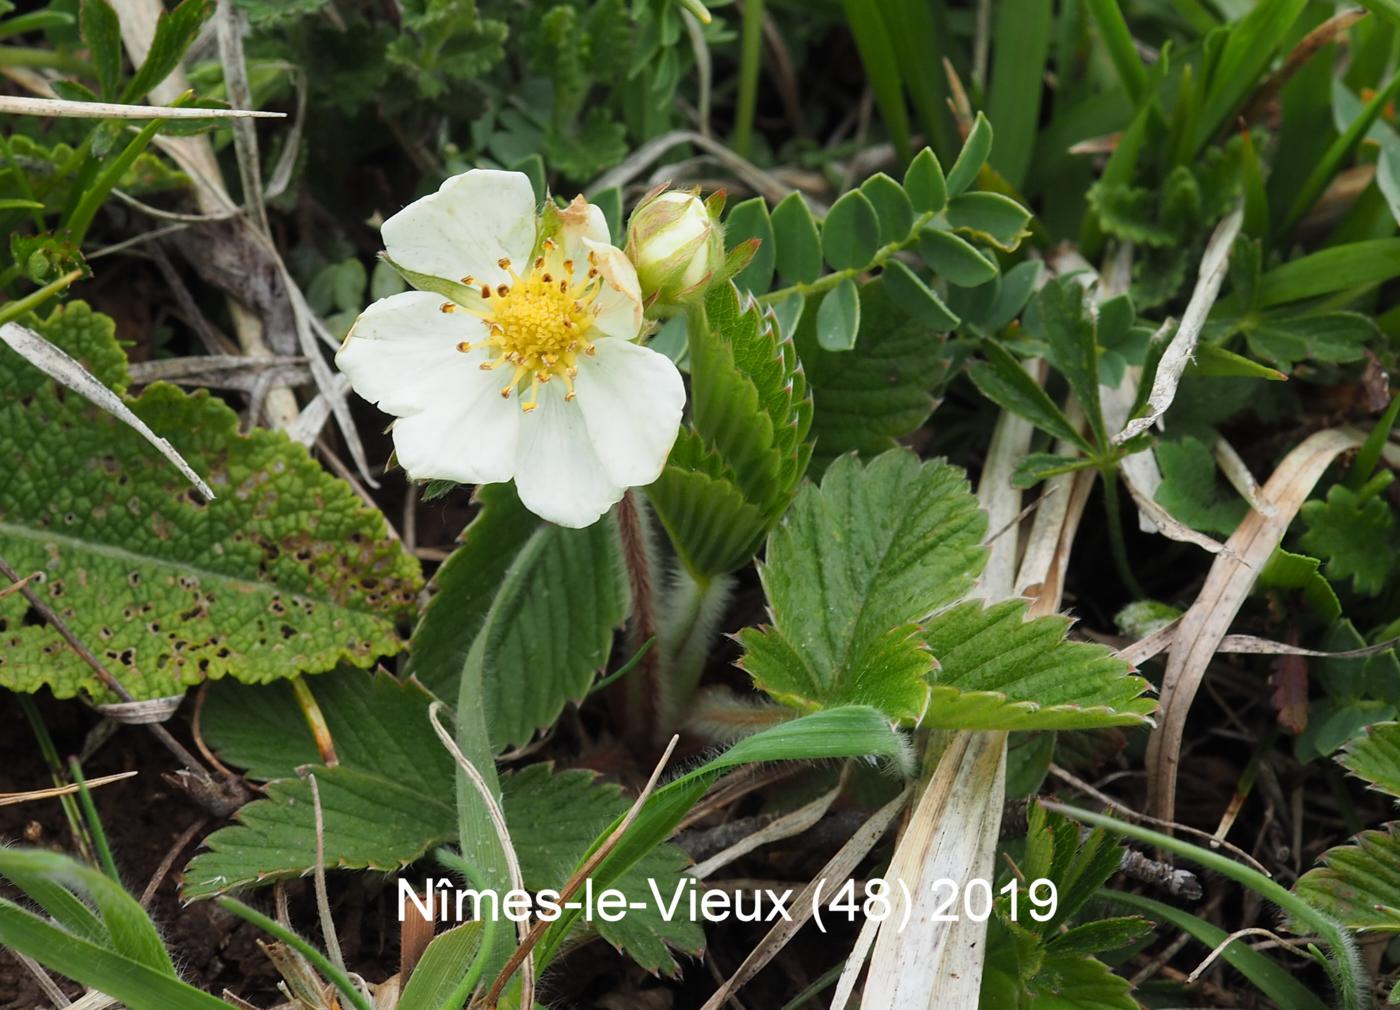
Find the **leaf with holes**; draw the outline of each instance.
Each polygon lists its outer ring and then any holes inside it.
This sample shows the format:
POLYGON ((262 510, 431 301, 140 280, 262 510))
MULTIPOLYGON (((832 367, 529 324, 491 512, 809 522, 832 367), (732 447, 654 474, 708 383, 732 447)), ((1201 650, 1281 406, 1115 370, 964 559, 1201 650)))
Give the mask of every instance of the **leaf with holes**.
MULTIPOLYGON (((329 669, 343 660, 362 666, 401 648, 394 624, 412 612, 420 585, 419 564, 388 536, 383 514, 366 508, 348 485, 324 472, 300 445, 266 429, 239 436, 235 413, 215 397, 156 383, 127 403, 137 416, 170 441, 219 496, 208 503, 173 469, 160 465, 152 447, 137 433, 89 402, 58 389, 38 369, 9 356, 0 372, 0 546, 0 553, 20 572, 44 571, 48 581, 35 589, 138 699, 180 694, 187 685, 227 676, 255 683, 329 669)), ((28 604, 19 593, 0 598, 0 685, 27 692, 48 684, 59 698, 81 693, 111 699, 94 674, 49 626, 27 620, 28 604)), ((102 382, 121 396, 130 382, 111 320, 75 301, 34 326, 42 335, 83 363, 102 382)))
POLYGON ((969 590, 985 561, 986 520, 960 469, 938 460, 923 465, 910 453, 893 449, 864 466, 853 457, 843 457, 829 468, 819 487, 804 487, 785 520, 770 537, 760 576, 768 599, 772 626, 747 629, 738 635, 746 652, 740 664, 763 690, 785 704, 805 711, 854 704, 872 705, 894 718, 918 720, 927 708, 934 658, 920 638, 919 622, 969 590))
POLYGON ((410 643, 414 676, 442 698, 455 702, 464 661, 489 612, 497 611, 485 662, 487 722, 497 749, 526 744, 537 729, 552 723, 568 702, 581 700, 610 653, 614 629, 626 617, 629 598, 616 524, 609 517, 585 529, 570 529, 543 522, 521 505, 512 485, 485 485, 476 492, 482 508, 463 534, 462 542, 435 575, 436 593, 425 609, 410 643), (556 610, 560 600, 568 600, 566 620, 556 610))

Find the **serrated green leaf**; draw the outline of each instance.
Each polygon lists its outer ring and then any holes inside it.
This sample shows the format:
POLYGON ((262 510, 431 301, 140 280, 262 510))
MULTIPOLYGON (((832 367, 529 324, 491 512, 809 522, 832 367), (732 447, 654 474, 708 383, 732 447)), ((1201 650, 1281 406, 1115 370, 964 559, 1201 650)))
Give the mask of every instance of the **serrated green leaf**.
POLYGON ((856 270, 865 268, 872 260, 880 246, 880 219, 875 207, 861 190, 852 190, 842 195, 831 208, 822 224, 821 235, 823 256, 832 268, 838 270, 856 270))
POLYGON ((1307 552, 1325 558, 1327 578, 1334 582, 1353 577, 1356 591, 1364 595, 1374 595, 1382 590, 1390 574, 1396 546, 1394 515, 1383 497, 1361 495, 1339 483, 1330 488, 1325 502, 1315 500, 1304 503, 1299 514, 1308 527, 1299 542, 1307 552))
POLYGON ((484 662, 484 693, 493 745, 498 749, 527 744, 537 729, 552 723, 568 702, 581 700, 609 655, 614 629, 625 619, 629 599, 616 525, 610 518, 578 531, 543 522, 522 506, 511 485, 501 484, 478 488, 482 509, 463 533, 463 541, 434 576, 437 591, 422 614, 411 643, 414 675, 440 697, 455 699, 465 658, 492 607, 496 614, 484 662), (554 596, 569 601, 569 620, 559 620, 554 596), (551 587, 549 596, 537 590, 541 585, 551 587))
POLYGON ((950 201, 947 211, 949 224, 956 230, 1008 252, 1015 250, 1029 233, 1026 227, 1032 215, 1015 200, 998 193, 984 192, 961 194, 950 201))
POLYGON ((1400 834, 1400 824, 1388 824, 1384 829, 1363 831, 1348 844, 1329 849, 1319 858, 1322 865, 1305 873, 1295 885, 1294 891, 1316 909, 1338 920, 1349 929, 1400 933, 1400 834))
MULTIPOLYGON (((205 736, 226 762, 247 767, 254 778, 269 779, 266 798, 243 806, 234 825, 215 832, 184 872, 184 896, 190 901, 310 872, 315 856, 315 822, 309 783, 296 775, 306 767, 316 775, 323 811, 327 851, 341 868, 396 870, 457 836, 456 814, 452 804, 453 760, 432 731, 427 712, 432 697, 421 686, 384 675, 347 671, 310 682, 336 744, 339 766, 321 768, 315 741, 286 687, 212 691, 205 710, 205 736)), ((595 837, 628 806, 617 787, 597 782, 589 771, 550 772, 546 765, 533 765, 502 779, 503 805, 528 888, 559 888, 595 837)), ((700 947, 699 929, 682 916, 667 925, 653 911, 639 911, 616 924, 597 923, 600 934, 650 969, 674 970, 667 943, 692 952, 700 947)), ((650 901, 645 877, 654 876, 667 896, 685 859, 675 848, 657 848, 619 886, 635 901, 650 901)))
POLYGON ((824 295, 819 304, 816 319, 818 344, 826 351, 849 351, 854 347, 860 329, 860 294, 856 282, 848 277, 824 295))
POLYGON ((948 200, 946 180, 937 158, 929 148, 924 147, 911 162, 904 177, 904 187, 915 209, 921 213, 936 213, 944 209, 948 200))
POLYGON ((1349 742, 1339 760, 1352 773, 1369 782, 1375 788, 1400 799, 1400 723, 1386 722, 1367 727, 1366 731, 1349 742))
MULTIPOLYGON (((551 772, 547 765, 535 764, 503 779, 504 805, 527 887, 561 887, 596 839, 630 806, 618 786, 598 781, 593 773, 581 770, 551 772)), ((657 907, 647 882, 654 879, 661 896, 669 900, 689 859, 671 845, 657 845, 612 883, 634 902, 646 907, 629 907, 626 915, 615 924, 596 919, 592 925, 607 942, 624 950, 646 970, 676 974, 678 968, 668 948, 674 948, 696 956, 706 941, 701 927, 682 910, 668 922, 657 907)))
POLYGON ((1293 553, 1277 548, 1258 575, 1257 586, 1263 588, 1302 589, 1311 605, 1323 619, 1329 622, 1334 621, 1341 615, 1341 606, 1334 590, 1320 571, 1321 563, 1319 559, 1293 553))
POLYGON ((996 264, 959 236, 935 227, 926 227, 919 236, 918 249, 920 254, 936 273, 951 284, 962 287, 974 287, 988 282, 996 278, 998 272, 996 264))
POLYGON ((822 241, 810 209, 801 194, 794 191, 778 203, 771 215, 777 269, 780 275, 791 283, 810 283, 820 275, 822 267, 822 241))
POLYGON ((1157 704, 1143 694, 1149 685, 1103 647, 1064 639, 1071 621, 1055 614, 1026 621, 1027 601, 1009 600, 986 607, 976 601, 964 602, 935 616, 926 626, 923 638, 938 664, 932 675, 932 697, 922 725, 941 728, 967 730, 1083 729, 1096 726, 1143 724, 1157 704))
POLYGON ((761 294, 767 292, 772 283, 776 261, 774 232, 766 201, 759 196, 736 204, 730 211, 725 223, 725 240, 728 251, 749 239, 759 239, 759 245, 748 265, 733 278, 738 288, 761 294))
POLYGON ((861 329, 855 353, 825 351, 817 342, 815 320, 808 313, 797 329, 796 342, 816 407, 811 429, 816 445, 812 464, 818 472, 839 455, 853 451, 869 458, 895 446, 896 440, 918 429, 927 420, 935 402, 932 391, 940 389, 951 373, 944 346, 934 329, 921 321, 908 318, 894 306, 883 277, 861 288, 861 329))
POLYGON ((976 178, 990 153, 993 141, 992 125, 985 115, 979 112, 960 153, 947 177, 947 191, 950 197, 956 197, 969 187, 976 178))
POLYGON ((947 332, 957 327, 961 320, 947 307, 939 296, 901 260, 892 259, 885 264, 881 277, 891 300, 916 320, 938 331, 947 332))
POLYGON ((1095 958, 1056 955, 1047 957, 1036 976, 1029 983, 1027 1010, 1138 1010, 1139 1004, 1131 995, 1132 987, 1128 980, 1116 974, 1095 958))
POLYGON ((682 430, 660 477, 646 491, 683 564, 693 573, 721 574, 739 567, 754 556, 770 524, 759 507, 747 499, 718 453, 706 449, 700 436, 692 430, 682 430))
POLYGON ((967 591, 984 563, 985 516, 970 493, 963 471, 942 462, 923 464, 905 451, 891 450, 864 467, 853 457, 842 457, 827 470, 820 486, 804 487, 786 518, 770 537, 764 563, 759 568, 774 625, 739 633, 746 654, 740 664, 762 689, 784 703, 807 711, 849 704, 872 705, 894 718, 917 720, 926 710, 933 659, 918 637, 917 623, 967 591))
MULTIPOLYGON (((154 451, 137 433, 80 397, 59 392, 44 374, 12 355, 0 372, 0 464, 8 473, 0 488, 0 551, 20 572, 45 571, 43 592, 56 611, 138 699, 179 694, 188 685, 227 676, 254 683, 331 668, 343 660, 363 666, 400 647, 394 624, 413 610, 420 585, 418 563, 387 537, 383 514, 366 508, 348 486, 323 471, 300 445, 264 428, 239 436, 237 415, 217 398, 156 383, 127 404, 150 428, 166 437, 220 497, 207 503, 175 470, 156 464, 154 451)), ((19 593, 0 599, 0 685, 29 692, 47 683, 58 697, 108 696, 90 668, 48 626, 25 621, 28 604, 19 593)), ((100 382, 122 395, 129 381, 111 320, 74 301, 34 327, 40 334, 83 363, 100 382)))
POLYGON ((888 175, 880 171, 861 184, 860 190, 868 199, 877 212, 880 229, 881 242, 886 244, 901 241, 908 237, 913 227, 915 212, 910 198, 902 186, 888 175))
POLYGON ((1162 482, 1155 495, 1155 500, 1174 517, 1186 525, 1204 532, 1231 535, 1249 510, 1247 503, 1232 490, 1222 487, 1211 450, 1196 438, 1188 436, 1176 441, 1160 441, 1156 448, 1156 456, 1162 475, 1162 482))

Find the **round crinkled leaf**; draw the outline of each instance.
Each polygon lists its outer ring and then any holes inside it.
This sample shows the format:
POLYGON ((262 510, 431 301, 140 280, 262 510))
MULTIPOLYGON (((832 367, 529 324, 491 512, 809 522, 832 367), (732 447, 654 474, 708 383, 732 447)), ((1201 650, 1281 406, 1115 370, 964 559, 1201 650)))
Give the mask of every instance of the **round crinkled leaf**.
MULTIPOLYGON (((41 570, 47 579, 35 589, 138 700, 178 694, 187 686, 228 675, 252 683, 329 669, 342 660, 362 666, 401 647, 395 624, 411 613, 421 581, 417 562, 387 536, 385 520, 284 435, 260 429, 241 437, 233 410, 215 397, 158 383, 127 403, 155 432, 168 438, 218 496, 208 503, 141 436, 93 404, 55 385, 23 360, 5 350, 0 368, 0 552, 22 575, 41 570)), ((109 698, 94 674, 18 593, 0 599, 0 685, 27 692, 48 685, 59 698, 84 693, 109 698)), ((112 321, 75 301, 34 328, 85 365, 102 383, 122 395, 129 380, 112 321)))

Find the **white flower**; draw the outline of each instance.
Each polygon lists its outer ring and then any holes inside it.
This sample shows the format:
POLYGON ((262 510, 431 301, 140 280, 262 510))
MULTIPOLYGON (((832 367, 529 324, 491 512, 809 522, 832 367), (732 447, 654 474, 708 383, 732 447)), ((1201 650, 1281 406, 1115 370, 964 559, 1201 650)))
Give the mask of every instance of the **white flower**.
POLYGON ((413 277, 420 285, 453 292, 453 298, 419 289, 376 301, 361 314, 336 357, 358 393, 398 419, 391 428, 398 462, 412 479, 443 479, 476 484, 515 481, 522 503, 543 518, 571 528, 591 525, 632 487, 649 484, 659 476, 677 434, 685 395, 681 377, 669 358, 635 343, 642 331, 643 310, 636 272, 624 254, 612 245, 601 210, 578 198, 566 209, 539 215, 529 179, 521 173, 475 169, 447 180, 438 191, 411 204, 382 224, 387 257, 407 273, 455 282, 444 286, 413 277))

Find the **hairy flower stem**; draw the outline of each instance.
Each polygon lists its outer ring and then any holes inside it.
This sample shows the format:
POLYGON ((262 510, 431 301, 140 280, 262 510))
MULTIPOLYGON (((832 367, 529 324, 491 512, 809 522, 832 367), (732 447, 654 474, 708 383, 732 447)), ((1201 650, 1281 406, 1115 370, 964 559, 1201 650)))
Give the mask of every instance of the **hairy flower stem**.
POLYGON ((698 686, 711 650, 716 628, 729 602, 734 582, 732 575, 697 577, 684 568, 678 568, 664 598, 660 616, 659 643, 662 671, 662 718, 656 734, 659 742, 664 742, 680 725, 698 686))
MULTIPOLYGON (((653 550, 642 509, 634 490, 628 490, 616 507, 616 515, 632 600, 631 620, 628 625, 628 648, 634 653, 657 634, 653 550)), ((642 656, 637 675, 627 679, 627 716, 630 725, 660 727, 663 694, 660 650, 652 647, 642 656)))

